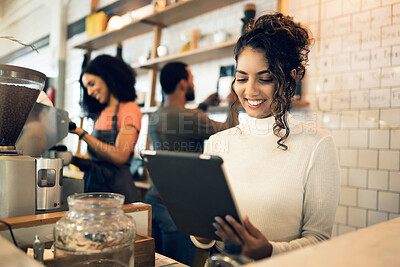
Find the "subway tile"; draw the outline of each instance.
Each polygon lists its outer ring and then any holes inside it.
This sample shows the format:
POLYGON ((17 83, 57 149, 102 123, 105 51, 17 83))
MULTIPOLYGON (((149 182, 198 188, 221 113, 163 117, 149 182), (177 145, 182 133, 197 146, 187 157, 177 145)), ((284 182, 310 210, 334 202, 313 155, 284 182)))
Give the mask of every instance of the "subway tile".
POLYGON ((332 58, 330 57, 326 57, 326 56, 321 58, 319 64, 319 68, 321 73, 331 73, 332 71, 332 58))
POLYGON ((362 41, 361 45, 363 50, 368 49, 374 48, 378 48, 380 47, 381 39, 381 35, 380 28, 379 28, 377 29, 376 29, 368 31, 363 31, 362 33, 362 37, 361 41, 362 41))
POLYGON ((349 16, 343 16, 334 20, 334 26, 335 24, 334 30, 334 34, 337 35, 341 35, 349 33, 351 29, 351 17, 349 16))
POLYGON ((322 4, 322 17, 323 19, 327 19, 337 17, 341 15, 342 5, 342 1, 331 1, 322 4))
POLYGON ((349 134, 348 130, 332 130, 332 132, 331 133, 334 139, 335 143, 337 147, 347 147, 349 144, 349 134))
POLYGON ((391 68, 382 68, 381 75, 381 86, 384 87, 399 86, 400 84, 400 68, 398 67, 393 67, 391 68))
POLYGON ((356 206, 357 204, 357 189, 353 188, 345 187, 341 187, 340 191, 340 195, 339 204, 344 205, 356 206))
POLYGON ((380 69, 374 69, 372 70, 367 70, 362 72, 361 77, 361 88, 375 88, 379 87, 381 74, 380 69))
POLYGON ((357 230, 357 228, 355 227, 344 225, 338 225, 338 236, 346 234, 357 230))
POLYGON ((359 120, 359 116, 357 112, 358 111, 345 111, 341 112, 341 128, 358 128, 359 120))
POLYGON ((389 141, 390 131, 388 130, 372 130, 371 128, 369 136, 369 147, 372 148, 389 148, 389 141))
POLYGON ((342 74, 342 88, 345 89, 356 89, 360 88, 361 76, 361 72, 346 72, 342 74))
POLYGON ((398 3, 398 0, 381 0, 382 2, 382 6, 393 4, 398 3))
POLYGON ((355 149, 339 149, 339 152, 340 166, 355 167, 357 167, 357 150, 355 149))
POLYGON ((341 127, 340 126, 340 115, 331 113, 327 113, 323 115, 323 127, 325 128, 329 128, 333 129, 341 127))
MULTIPOLYGON (((317 4, 318 5, 314 5, 307 8, 309 12, 308 13, 308 18, 309 24, 314 23, 318 25, 320 20, 319 16, 316 14, 319 14, 319 5, 317 4)), ((314 31, 312 32, 316 32, 318 31, 314 31)), ((310 29, 312 29, 311 26, 310 29)))
POLYGON ((390 148, 393 149, 400 149, 400 129, 391 129, 390 132, 390 148))
POLYGON ((367 168, 377 168, 378 166, 378 151, 376 150, 372 150, 362 149, 358 151, 358 167, 367 168))
POLYGON ((369 226, 383 222, 388 220, 388 214, 387 212, 383 212, 377 211, 368 210, 367 213, 367 226, 369 226))
POLYGON ((328 111, 332 109, 332 102, 331 95, 330 93, 324 94, 323 95, 322 93, 317 95, 318 99, 318 101, 319 109, 323 111, 328 111))
POLYGON ((338 236, 338 224, 334 223, 333 227, 332 228, 331 238, 333 238, 337 236, 338 236))
POLYGON ((368 173, 368 188, 370 189, 374 189, 387 190, 388 188, 388 171, 378 170, 369 170, 368 173))
POLYGON ((369 30, 370 28, 370 26, 371 16, 369 11, 364 11, 366 12, 357 13, 352 16, 352 32, 357 31, 362 31, 369 30))
POLYGON ((369 69, 370 67, 370 52, 368 51, 363 51, 359 52, 356 52, 352 54, 352 69, 355 70, 362 70, 369 69))
POLYGON ((332 95, 332 109, 337 110, 349 109, 350 105, 350 93, 348 92, 343 92, 341 93, 337 93, 332 95))
POLYGON ((369 101, 370 99, 369 94, 369 90, 364 90, 360 91, 350 92, 350 105, 352 109, 357 108, 368 108, 369 106, 369 101))
POLYGON ((365 169, 356 169, 350 168, 349 170, 349 174, 348 185, 360 188, 367 188, 367 170, 365 169))
POLYGON ((390 220, 400 217, 400 214, 397 214, 389 213, 389 220, 390 220))
POLYGON ((399 156, 399 151, 387 150, 380 150, 379 153, 379 169, 395 170, 399 170, 400 169, 399 164, 400 157, 399 156))
POLYGON ((391 212, 398 213, 399 213, 399 193, 385 192, 378 192, 378 210, 391 212))
POLYGON ((385 7, 373 9, 371 12, 371 27, 374 28, 379 28, 382 26, 386 26, 391 24, 392 10, 391 6, 385 6, 385 7))
POLYGON ((375 89, 370 91, 370 107, 372 108, 376 108, 380 107, 381 108, 390 107, 390 98, 391 94, 390 89, 375 89))
MULTIPOLYGON (((398 4, 393 5, 393 9, 392 22, 394 24, 400 24, 400 3, 398 4)), ((398 1, 396 0, 392 0, 395 1, 398 3, 398 1)))
MULTIPOLYGON (((351 58, 350 53, 343 53, 333 58, 333 68, 335 72, 339 72, 350 71, 351 69, 351 58)), ((338 74, 336 75, 341 75, 339 74, 338 74)))
POLYGON ((361 9, 363 10, 376 9, 376 8, 380 7, 380 1, 374 0, 362 0, 361 9))
POLYGON ((329 38, 321 41, 321 54, 324 55, 330 55, 339 54, 341 51, 341 38, 339 37, 332 37, 334 38, 329 38))
POLYGON ((334 20, 332 19, 321 20, 321 34, 320 32, 321 38, 328 38, 333 36, 334 32, 334 20))
MULTIPOLYGON (((392 49, 391 57, 392 63, 393 66, 400 65, 400 45, 396 45, 398 46, 393 46, 392 49)), ((399 23, 400 25, 400 22, 399 23)))
POLYGON ((396 171, 390 171, 389 178, 389 190, 392 191, 400 192, 400 172, 396 171))
POLYGON ((346 168, 340 168, 340 185, 343 186, 347 186, 348 184, 348 169, 346 168))
POLYGON ((360 130, 356 129, 358 130, 350 130, 350 135, 349 133, 350 139, 349 146, 355 148, 367 148, 368 146, 368 130, 360 130))
POLYGON ((348 207, 348 225, 358 227, 366 227, 367 221, 367 211, 364 209, 348 207))
POLYGON ((391 107, 400 107, 400 88, 392 88, 391 93, 391 107))
POLYGON ((372 49, 371 52, 371 66, 375 67, 373 68, 382 67, 387 67, 391 65, 391 51, 390 47, 388 47, 386 48, 372 49))
POLYGON ((322 76, 322 83, 323 91, 327 92, 336 91, 340 89, 341 87, 341 75, 339 74, 328 74, 322 76))
POLYGON ((343 14, 349 14, 353 13, 358 12, 361 10, 361 0, 348 0, 343 2, 342 8, 343 14))
POLYGON ((370 209, 376 209, 377 207, 377 191, 375 190, 359 189, 358 192, 358 207, 360 207, 370 209))
POLYGON ((338 206, 337 211, 336 209, 335 223, 346 224, 347 224, 347 207, 343 206, 338 206))
POLYGON ((350 52, 359 51, 361 46, 361 32, 350 32, 352 33, 343 36, 342 41, 342 51, 345 52, 350 52))
POLYGON ((400 29, 399 25, 390 25, 392 26, 388 26, 382 27, 382 45, 383 47, 391 45, 398 45, 400 42, 400 29))
POLYGON ((400 125, 400 109, 398 108, 393 108, 391 109, 382 109, 380 114, 381 126, 382 127, 388 127, 392 128, 399 127, 400 125))

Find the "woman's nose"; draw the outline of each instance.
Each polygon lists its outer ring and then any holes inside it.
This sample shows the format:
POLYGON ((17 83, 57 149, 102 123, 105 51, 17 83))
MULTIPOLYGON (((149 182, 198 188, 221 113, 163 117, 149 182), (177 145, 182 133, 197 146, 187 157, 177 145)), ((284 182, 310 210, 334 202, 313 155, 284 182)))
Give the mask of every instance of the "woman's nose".
POLYGON ((256 81, 253 79, 249 79, 246 87, 247 95, 251 96, 252 95, 256 95, 258 91, 256 81))

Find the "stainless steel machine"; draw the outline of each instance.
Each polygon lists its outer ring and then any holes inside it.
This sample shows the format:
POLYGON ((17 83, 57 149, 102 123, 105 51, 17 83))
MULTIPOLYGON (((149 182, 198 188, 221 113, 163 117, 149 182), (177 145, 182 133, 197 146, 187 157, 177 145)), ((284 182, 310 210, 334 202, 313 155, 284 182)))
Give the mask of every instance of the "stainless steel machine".
POLYGON ((68 113, 57 109, 36 103, 37 98, 45 84, 46 78, 44 74, 30 69, 14 66, 0 64, 0 219, 35 214, 40 211, 60 208, 62 201, 62 175, 63 159, 41 157, 49 148, 53 146, 68 134, 68 113))

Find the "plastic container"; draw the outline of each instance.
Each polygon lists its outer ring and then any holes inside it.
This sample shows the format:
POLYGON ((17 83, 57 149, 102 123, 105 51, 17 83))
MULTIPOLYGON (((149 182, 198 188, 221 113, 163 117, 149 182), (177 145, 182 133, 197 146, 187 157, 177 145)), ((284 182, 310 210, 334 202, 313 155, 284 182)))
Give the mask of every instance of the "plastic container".
POLYGON ((70 267, 77 266, 124 266, 134 267, 134 246, 136 235, 136 226, 134 220, 123 212, 122 208, 125 196, 119 194, 107 193, 85 193, 83 194, 76 194, 68 197, 69 213, 56 223, 54 231, 55 259, 55 266, 66 266, 70 267))
POLYGON ((210 257, 207 262, 207 266, 210 267, 228 267, 241 266, 248 263, 251 263, 253 260, 247 257, 242 254, 242 246, 240 243, 232 242, 225 242, 224 245, 224 249, 223 253, 210 256, 210 257))

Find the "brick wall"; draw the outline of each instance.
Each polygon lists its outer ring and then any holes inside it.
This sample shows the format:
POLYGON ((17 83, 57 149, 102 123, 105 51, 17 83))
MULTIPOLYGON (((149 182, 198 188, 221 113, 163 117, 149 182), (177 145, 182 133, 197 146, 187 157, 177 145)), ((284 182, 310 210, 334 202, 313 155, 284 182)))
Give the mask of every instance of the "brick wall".
POLYGON ((380 0, 307 0, 299 1, 291 0, 290 11, 297 20, 304 22, 313 31, 316 41, 312 51, 309 70, 305 82, 305 98, 311 101, 311 108, 305 112, 316 114, 316 124, 331 131, 335 139, 338 150, 341 168, 341 186, 340 199, 333 235, 339 235, 400 216, 400 186, 400 107, 400 1, 380 0))

